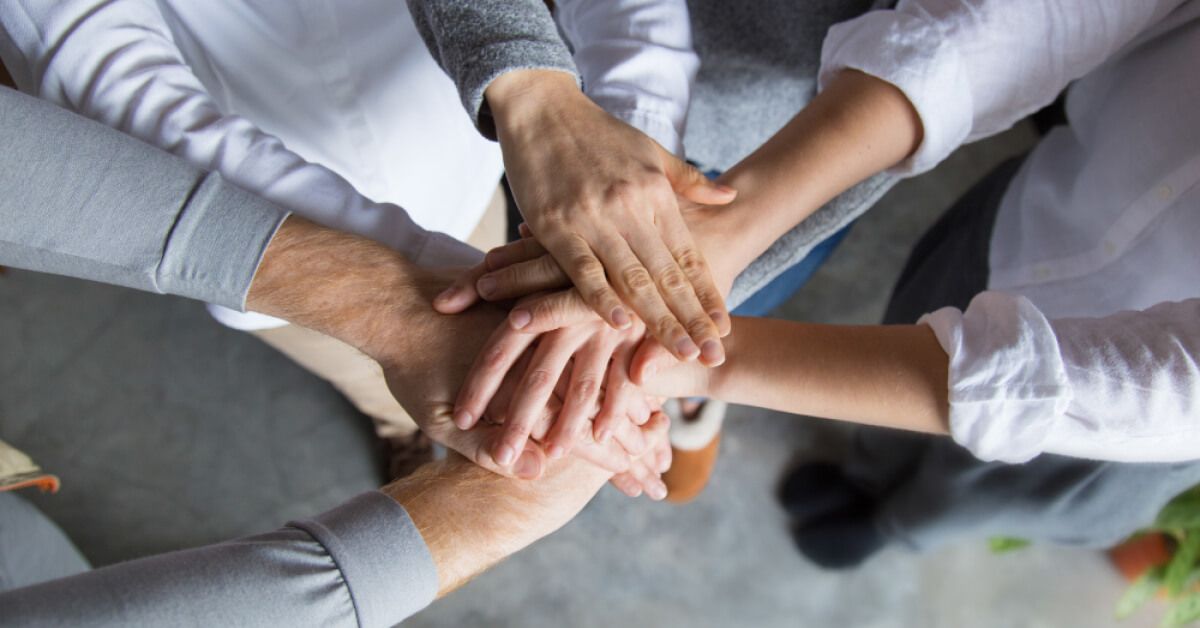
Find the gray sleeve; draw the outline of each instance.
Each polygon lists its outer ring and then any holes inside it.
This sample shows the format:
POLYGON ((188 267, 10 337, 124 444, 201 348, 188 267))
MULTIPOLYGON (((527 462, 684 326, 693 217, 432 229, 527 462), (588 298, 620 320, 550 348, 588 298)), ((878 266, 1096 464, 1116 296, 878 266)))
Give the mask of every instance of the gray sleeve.
POLYGON ((490 139, 495 139, 495 125, 484 99, 484 91, 493 80, 510 71, 522 69, 552 69, 570 73, 579 79, 571 54, 543 0, 407 0, 414 21, 434 58, 455 82, 464 106, 481 133, 490 139))
POLYGON ((830 201, 813 214, 779 238, 767 251, 748 266, 736 279, 726 305, 733 310, 789 268, 803 260, 813 248, 859 217, 877 201, 900 179, 896 176, 886 172, 872 177, 852 187, 830 201))
POLYGON ((184 625, 209 626, 305 626, 309 625, 392 626, 429 604, 437 593, 437 575, 430 553, 405 510, 392 499, 377 491, 362 494, 341 506, 307 521, 294 522, 272 533, 122 563, 70 577, 0 594, 0 626, 67 626, 90 625, 135 626, 184 625))
POLYGON ((156 292, 174 294, 241 309, 263 253, 288 212, 174 156, 100 124, 9 89, 0 89, 0 201, 0 265, 60 274, 156 292))

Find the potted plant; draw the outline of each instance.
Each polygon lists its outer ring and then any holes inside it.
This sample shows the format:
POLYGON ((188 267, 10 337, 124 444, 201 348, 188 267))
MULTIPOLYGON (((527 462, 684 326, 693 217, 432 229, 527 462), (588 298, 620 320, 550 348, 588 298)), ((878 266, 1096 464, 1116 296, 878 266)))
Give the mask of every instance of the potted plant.
POLYGON ((1200 485, 1178 496, 1163 508, 1154 524, 1120 545, 1110 550, 1109 555, 1119 570, 1134 583, 1118 603, 1117 616, 1123 619, 1133 614, 1152 597, 1162 596, 1169 600, 1170 606, 1162 626, 1174 627, 1181 626, 1200 620, 1200 485))

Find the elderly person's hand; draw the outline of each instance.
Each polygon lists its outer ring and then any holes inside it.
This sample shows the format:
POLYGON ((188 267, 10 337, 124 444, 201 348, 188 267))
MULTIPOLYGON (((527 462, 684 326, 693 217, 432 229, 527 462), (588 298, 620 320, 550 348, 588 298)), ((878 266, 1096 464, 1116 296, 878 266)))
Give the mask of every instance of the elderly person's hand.
POLYGON ((649 332, 681 360, 699 359, 707 365, 719 364, 724 356, 720 338, 728 332, 728 314, 705 261, 680 215, 677 196, 699 203, 724 204, 735 198, 734 190, 711 182, 648 137, 604 112, 582 93, 569 75, 554 71, 528 70, 507 73, 493 81, 485 94, 496 122, 507 172, 517 203, 533 233, 560 265, 592 309, 615 330, 632 326, 634 314, 646 322, 649 332))

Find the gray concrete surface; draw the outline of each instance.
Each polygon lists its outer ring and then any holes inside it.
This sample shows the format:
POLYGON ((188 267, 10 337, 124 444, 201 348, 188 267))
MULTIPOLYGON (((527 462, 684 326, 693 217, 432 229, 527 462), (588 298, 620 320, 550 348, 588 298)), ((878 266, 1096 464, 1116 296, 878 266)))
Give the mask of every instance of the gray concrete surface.
MULTIPOLYGON (((0 281, 0 437, 21 447, 65 480, 62 494, 35 499, 73 537, 91 561, 103 563, 266 529, 296 515, 314 512, 379 480, 369 428, 332 390, 249 337, 217 327, 197 304, 14 270, 0 281)), ((1102 556, 1092 552, 1039 547, 993 557, 982 544, 963 544, 924 557, 889 549, 855 571, 824 573, 795 553, 772 494, 781 471, 796 460, 837 457, 845 441, 845 429, 832 423, 747 408, 733 408, 713 483, 695 503, 677 506, 630 500, 607 488, 575 521, 410 620, 412 626, 596 626, 1039 627, 1154 626, 1156 611, 1119 625, 1110 613, 1124 585, 1102 556)), ((898 185, 857 228, 810 284, 778 313, 796 320, 875 323, 911 244, 942 210, 996 162, 1026 149, 1032 139, 1028 129, 964 149, 932 174, 898 185)))

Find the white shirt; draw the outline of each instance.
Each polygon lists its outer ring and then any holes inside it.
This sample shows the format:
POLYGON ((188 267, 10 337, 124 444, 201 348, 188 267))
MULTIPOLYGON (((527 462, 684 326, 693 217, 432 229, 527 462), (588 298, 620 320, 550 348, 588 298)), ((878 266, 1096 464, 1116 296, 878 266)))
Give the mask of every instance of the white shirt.
MULTIPOLYGON (((462 263, 471 255, 442 236, 426 236, 425 229, 463 240, 474 230, 503 168, 498 146, 481 138, 458 108, 456 89, 426 51, 404 3, 397 0, 192 1, 184 0, 14 0, 0 5, 0 54, 23 89, 111 125, 223 175, 240 186, 318 222, 378 240, 425 264, 462 263)), ((602 106, 678 153, 695 66, 684 0, 611 3, 604 0, 568 0, 560 4, 561 25, 575 35, 576 52, 589 93, 602 106)), ((243 330, 283 325, 280 320, 215 306, 209 308, 221 322, 243 330)))
POLYGON ((991 242, 989 289, 962 312, 948 308, 925 317, 950 357, 950 429, 955 439, 981 457, 1019 463, 1043 452, 1121 461, 1172 461, 1200 459, 1200 258, 1195 242, 1200 227, 1200 2, 1175 0, 914 0, 833 27, 823 47, 822 82, 844 67, 858 69, 898 85, 919 112, 926 135, 921 147, 897 172, 912 174, 931 168, 962 143, 1001 131, 1049 102, 1073 80, 1066 107, 1070 125, 1050 132, 1026 160, 1001 202, 991 242))

